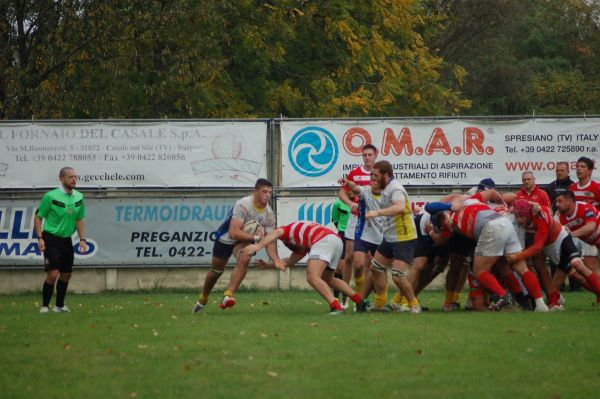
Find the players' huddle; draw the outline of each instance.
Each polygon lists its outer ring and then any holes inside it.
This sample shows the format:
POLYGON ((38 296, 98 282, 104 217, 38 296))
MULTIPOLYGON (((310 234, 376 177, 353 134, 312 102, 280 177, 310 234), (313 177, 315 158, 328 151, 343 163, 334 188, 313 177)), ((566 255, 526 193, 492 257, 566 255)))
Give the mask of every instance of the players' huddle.
POLYGON ((254 263, 262 269, 273 268, 285 270, 307 256, 307 281, 328 303, 331 314, 341 314, 352 300, 355 311, 401 311, 419 313, 426 309, 419 304, 418 295, 435 277, 449 267, 446 277, 444 312, 460 309, 460 295, 466 282, 470 287, 465 309, 495 311, 519 305, 525 309, 543 312, 565 309, 564 300, 558 291, 568 277, 594 293, 600 303, 600 279, 598 275, 598 248, 600 244, 600 185, 590 178, 595 165, 591 159, 582 156, 576 163, 578 182, 572 182, 568 176, 568 163, 557 163, 557 180, 550 185, 550 196, 536 185, 532 172, 523 173, 523 186, 518 192, 499 193, 492 178, 483 179, 478 186, 463 194, 450 194, 419 209, 413 209, 407 192, 395 176, 389 161, 376 161, 378 151, 373 145, 365 145, 362 150, 364 164, 339 180, 341 188, 333 209, 333 221, 337 231, 313 222, 299 221, 276 228, 274 213, 268 204, 273 192, 272 184, 264 179, 257 180, 253 194, 236 202, 228 219, 218 230, 213 253, 212 267, 206 277, 201 294, 193 309, 194 313, 201 312, 208 302, 209 295, 232 254, 236 257, 236 264, 220 305, 223 310, 236 305, 234 295, 245 275, 252 257, 264 247, 271 261, 258 260, 254 263), (278 239, 292 252, 288 258, 280 258, 275 244, 278 239), (398 291, 388 302, 388 268, 398 291), (556 269, 552 276, 546 265, 547 259, 556 269), (349 285, 353 275, 355 289, 349 285), (263 227, 256 231, 255 221, 263 227), (373 293, 372 303, 366 299, 373 293))
MULTIPOLYGON (((557 162, 556 170, 557 180, 549 185, 548 194, 537 186, 532 172, 524 172, 522 176, 523 187, 515 193, 499 193, 492 178, 486 178, 465 194, 450 194, 415 211, 403 186, 395 177, 392 165, 387 161, 376 161, 378 150, 368 143, 362 150, 363 164, 339 180, 341 187, 333 209, 333 221, 337 232, 314 222, 300 221, 277 227, 275 215, 269 204, 273 193, 273 184, 265 179, 258 179, 252 194, 237 201, 227 219, 218 229, 212 253, 212 262, 193 312, 201 312, 208 302, 208 297, 233 254, 237 260, 220 304, 223 310, 236 305, 235 293, 246 275, 251 258, 264 247, 271 261, 259 260, 255 262, 261 269, 277 268, 283 271, 307 256, 307 281, 328 303, 331 314, 342 314, 351 299, 357 311, 403 311, 419 313, 425 310, 419 303, 418 294, 448 266, 444 312, 460 309, 460 295, 467 280, 469 285, 469 295, 465 307, 474 310, 499 310, 513 306, 515 301, 523 308, 542 312, 564 310, 564 300, 558 291, 567 278, 593 293, 600 304, 600 279, 598 275, 598 248, 600 244, 600 184, 592 179, 593 161, 585 156, 576 161, 577 182, 569 180, 569 163, 557 162), (388 268, 398 291, 388 303, 388 268), (291 250, 291 256, 281 259, 276 244, 277 239, 291 250), (556 271, 551 275, 546 266, 547 259, 556 271), (349 283, 354 275, 355 290, 349 283), (372 304, 366 299, 373 293, 372 304)), ((44 254, 46 277, 43 285, 41 313, 47 313, 56 286, 55 312, 70 312, 64 301, 72 270, 74 253, 71 237, 77 230, 81 252, 87 250, 84 221, 85 207, 83 196, 75 189, 77 178, 73 168, 63 167, 58 175, 62 185, 45 194, 34 218, 34 226, 40 249, 44 254)))

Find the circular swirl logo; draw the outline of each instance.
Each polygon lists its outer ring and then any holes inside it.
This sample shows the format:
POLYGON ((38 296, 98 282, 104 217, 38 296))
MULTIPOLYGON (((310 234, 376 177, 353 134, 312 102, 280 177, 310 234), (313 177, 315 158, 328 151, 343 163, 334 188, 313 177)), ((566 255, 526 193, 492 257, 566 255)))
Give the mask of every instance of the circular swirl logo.
POLYGON ((310 177, 315 177, 323 175, 331 170, 337 161, 338 155, 338 147, 334 136, 328 131, 320 127, 314 126, 309 126, 298 131, 292 138, 288 150, 288 157, 294 169, 302 175, 310 177))

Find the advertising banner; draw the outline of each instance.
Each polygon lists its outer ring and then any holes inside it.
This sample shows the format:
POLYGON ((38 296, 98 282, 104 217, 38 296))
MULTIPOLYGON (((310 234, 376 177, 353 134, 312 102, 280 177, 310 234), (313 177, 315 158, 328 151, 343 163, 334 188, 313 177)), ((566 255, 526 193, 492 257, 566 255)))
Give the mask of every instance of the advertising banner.
POLYGON ((72 166, 79 175, 79 187, 127 187, 150 186, 173 187, 195 186, 222 187, 252 187, 258 177, 266 177, 266 156, 267 122, 188 122, 166 121, 149 123, 99 123, 0 123, 0 188, 22 188, 51 187, 58 184, 58 171, 65 166, 72 166))
MULTIPOLYGON (((210 265, 215 233, 218 228, 227 218, 236 200, 223 198, 209 199, 188 198, 182 199, 86 199, 86 237, 89 246, 88 253, 79 253, 77 233, 73 237, 73 244, 76 251, 76 266, 101 265, 105 266, 158 265, 210 265)), ((25 200, 0 200, 0 266, 43 266, 43 259, 34 230, 33 220, 39 201, 25 200)))
POLYGON ((576 160, 581 156, 587 156, 596 161, 600 160, 600 119, 553 120, 541 119, 536 120, 494 122, 459 120, 434 120, 324 121, 281 121, 282 149, 282 186, 290 188, 299 187, 324 187, 337 185, 337 180, 362 163, 361 148, 366 144, 372 144, 379 149, 379 160, 389 160, 393 166, 396 176, 404 185, 473 185, 487 177, 492 177, 499 184, 521 184, 521 176, 524 171, 533 171, 539 185, 554 181, 556 162, 568 161, 574 171, 576 160))

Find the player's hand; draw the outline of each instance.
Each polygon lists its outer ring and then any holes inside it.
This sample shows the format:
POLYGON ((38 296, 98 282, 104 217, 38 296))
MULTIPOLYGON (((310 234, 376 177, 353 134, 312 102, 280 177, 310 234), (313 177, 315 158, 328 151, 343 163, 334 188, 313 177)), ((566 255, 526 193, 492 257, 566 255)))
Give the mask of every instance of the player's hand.
POLYGON ((38 241, 38 243, 40 250, 42 253, 45 252, 46 247, 45 246, 45 240, 43 238, 39 238, 38 241))
POLYGON ((83 254, 87 253, 88 249, 88 246, 87 241, 80 241, 79 244, 79 249, 81 254, 83 254))
POLYGON ((287 263, 284 261, 280 259, 274 262, 275 266, 275 267, 281 271, 285 271, 287 268, 287 263))
POLYGON ((425 224, 424 229, 424 233, 428 235, 429 235, 430 232, 434 230, 432 223, 429 221, 428 220, 425 224))
POLYGON ((251 256, 255 255, 258 250, 260 250, 260 249, 257 244, 252 244, 254 245, 248 245, 244 247, 241 251, 250 255, 251 256))
POLYGON ((271 262, 267 262, 263 259, 259 259, 254 262, 254 266, 261 270, 266 270, 275 268, 275 264, 271 262))
POLYGON ((539 204, 537 203, 532 203, 532 213, 533 215, 537 215, 540 214, 541 208, 539 204))
POLYGON ((345 178, 340 178, 337 180, 338 184, 343 185, 347 185, 347 179, 345 178))
POLYGON ((365 218, 368 219, 369 219, 373 218, 378 217, 377 211, 368 211, 367 213, 366 211, 365 218))
POLYGON ((354 212, 358 212, 358 206, 357 204, 353 204, 351 207, 351 211, 354 212))

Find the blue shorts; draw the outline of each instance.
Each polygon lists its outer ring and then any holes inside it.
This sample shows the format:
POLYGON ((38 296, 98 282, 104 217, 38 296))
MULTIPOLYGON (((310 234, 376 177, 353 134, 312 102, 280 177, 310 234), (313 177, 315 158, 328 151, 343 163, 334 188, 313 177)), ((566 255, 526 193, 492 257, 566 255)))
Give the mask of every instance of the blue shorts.
POLYGON ((400 260, 410 264, 412 262, 417 243, 417 239, 410 240, 406 241, 396 242, 387 242, 384 238, 384 241, 378 246, 377 251, 386 258, 391 259, 400 260))
POLYGON ((354 246, 353 251, 356 252, 371 253, 369 254, 374 255, 376 250, 377 250, 378 244, 371 243, 366 241, 363 241, 362 239, 358 239, 354 241, 354 246))

